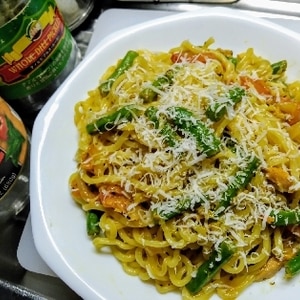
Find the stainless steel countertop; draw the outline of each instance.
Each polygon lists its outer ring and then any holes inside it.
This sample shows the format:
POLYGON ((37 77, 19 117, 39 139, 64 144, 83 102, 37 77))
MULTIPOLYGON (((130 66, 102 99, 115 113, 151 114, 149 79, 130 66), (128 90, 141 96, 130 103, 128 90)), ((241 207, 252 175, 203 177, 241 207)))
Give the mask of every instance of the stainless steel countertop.
MULTIPOLYGON (((76 299, 81 299, 63 282, 59 278, 35 273, 25 270, 19 263, 17 257, 17 250, 20 238, 27 219, 30 209, 29 204, 17 217, 0 226, 0 239, 1 243, 0 252, 0 299, 76 299)), ((173 11, 186 11, 198 9, 199 5, 197 0, 191 1, 182 1, 174 0, 170 2, 163 0, 145 0, 145 2, 131 1, 131 2, 120 0, 95 0, 94 8, 87 20, 72 32, 83 54, 86 50, 93 32, 93 28, 96 20, 104 10, 111 8, 146 9, 153 9, 173 11)), ((206 4, 200 4, 210 6, 212 5, 227 6, 234 8, 273 14, 283 14, 284 18, 300 19, 300 0, 288 0, 284 1, 270 0, 244 0, 234 1, 228 0, 231 4, 225 4, 225 0, 205 0, 206 4)), ((30 131, 34 119, 32 123, 27 125, 30 131)))
POLYGON ((289 17, 300 17, 300 0, 145 0, 142 2, 135 0, 128 1, 126 0, 108 1, 110 0, 102 0, 103 6, 105 8, 109 7, 128 8, 153 9, 167 10, 178 11, 187 11, 194 10, 199 8, 199 3, 202 6, 210 6, 214 5, 223 6, 229 6, 237 9, 255 11, 265 13, 279 14, 283 14, 289 17))

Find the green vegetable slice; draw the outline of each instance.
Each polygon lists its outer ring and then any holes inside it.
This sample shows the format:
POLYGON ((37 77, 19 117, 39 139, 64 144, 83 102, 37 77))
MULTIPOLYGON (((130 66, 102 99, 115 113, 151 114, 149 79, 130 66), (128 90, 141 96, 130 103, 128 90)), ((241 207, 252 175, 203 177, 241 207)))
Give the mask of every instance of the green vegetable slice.
POLYGON ((206 154, 209 158, 210 157, 216 154, 220 151, 221 142, 205 124, 201 121, 195 118, 192 112, 187 109, 183 107, 169 107, 168 110, 168 116, 169 120, 175 124, 181 131, 189 134, 196 139, 196 142, 199 148, 199 150, 206 154))
POLYGON ((284 210, 274 211, 274 210, 269 214, 268 223, 275 226, 286 226, 291 225, 300 224, 300 211, 299 209, 296 209, 292 210, 284 210))
POLYGON ((300 250, 298 250, 298 251, 294 257, 288 261, 285 265, 285 274, 286 278, 290 278, 294 276, 300 272, 300 250))
POLYGON ((131 121, 133 117, 138 111, 134 106, 130 105, 121 108, 94 121, 90 123, 86 126, 87 132, 90 134, 98 133, 102 133, 111 130, 117 126, 125 122, 131 121))
POLYGON ((202 264, 198 269, 195 278, 194 276, 186 286, 187 290, 193 295, 199 292, 206 284, 210 282, 225 263, 227 263, 234 253, 234 249, 226 242, 224 240, 219 246, 218 250, 214 250, 209 259, 202 264))
POLYGON ((127 70, 133 65, 135 59, 139 54, 133 50, 129 50, 121 61, 118 65, 115 70, 109 77, 106 81, 100 84, 99 89, 102 96, 106 96, 110 91, 113 84, 118 77, 119 77, 127 70))
POLYGON ((254 176, 256 171, 261 163, 257 157, 253 156, 249 160, 244 170, 240 170, 236 173, 234 178, 222 195, 222 196, 217 209, 217 215, 218 215, 224 211, 230 204, 233 198, 237 195, 240 190, 245 188, 254 176))
MULTIPOLYGON (((152 82, 152 86, 157 89, 159 90, 163 90, 166 89, 164 88, 173 84, 174 72, 174 70, 169 69, 164 75, 159 77, 155 80, 152 82)), ((140 96, 144 101, 146 103, 148 103, 156 100, 158 93, 153 88, 149 87, 150 88, 145 88, 145 89, 141 91, 140 96)))
POLYGON ((227 110, 228 107, 232 106, 232 107, 236 104, 240 102, 245 94, 245 90, 243 88, 237 87, 229 90, 227 97, 228 100, 222 103, 217 102, 208 107, 208 108, 205 113, 208 118, 213 121, 218 121, 226 114, 227 110))
POLYGON ((275 75, 280 75, 284 73, 286 71, 287 67, 287 62, 286 60, 282 60, 277 62, 271 65, 272 69, 272 74, 275 75))
POLYGON ((102 212, 94 210, 89 210, 91 211, 87 211, 86 216, 86 224, 87 234, 90 236, 94 236, 99 234, 100 233, 100 229, 99 224, 100 218, 102 214, 102 212))

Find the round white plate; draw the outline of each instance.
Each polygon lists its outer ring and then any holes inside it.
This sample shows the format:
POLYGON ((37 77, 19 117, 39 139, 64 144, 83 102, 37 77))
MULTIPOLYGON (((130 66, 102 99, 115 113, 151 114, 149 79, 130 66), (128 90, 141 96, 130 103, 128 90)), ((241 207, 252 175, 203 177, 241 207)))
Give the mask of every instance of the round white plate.
MULTIPOLYGON (((201 44, 212 35, 215 39, 214 47, 232 49, 235 54, 253 46, 255 53, 273 61, 288 59, 289 69, 289 81, 300 77, 300 35, 279 25, 225 8, 216 7, 207 9, 168 16, 127 28, 110 35, 101 41, 73 72, 46 104, 35 121, 32 136, 30 187, 32 228, 35 245, 41 257, 60 278, 84 299, 129 300, 135 299, 152 300, 179 300, 181 295, 174 293, 160 295, 153 286, 124 273, 120 265, 112 255, 96 253, 91 241, 86 235, 84 214, 71 198, 68 186, 69 175, 77 168, 73 159, 77 148, 77 132, 73 121, 75 103, 86 98, 89 90, 96 88, 100 77, 107 67, 113 64, 130 49, 168 50, 178 45, 184 40, 189 39, 192 43, 201 44)), ((242 294, 240 299, 274 299, 274 297, 289 297, 289 300, 298 299, 300 292, 300 277, 295 278, 287 283, 283 278, 283 274, 279 273, 274 279, 253 285, 242 294)))

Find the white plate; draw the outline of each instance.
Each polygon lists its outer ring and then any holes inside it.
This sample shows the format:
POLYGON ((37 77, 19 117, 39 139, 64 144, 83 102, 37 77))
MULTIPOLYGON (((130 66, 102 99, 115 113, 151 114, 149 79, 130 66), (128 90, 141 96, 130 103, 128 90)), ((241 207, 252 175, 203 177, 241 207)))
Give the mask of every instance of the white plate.
MULTIPOLYGON (((231 49, 236 53, 244 51, 249 47, 254 47, 256 53, 273 61, 287 59, 289 63, 289 80, 300 78, 300 35, 276 24, 228 9, 215 7, 161 18, 131 27, 110 35, 99 43, 96 47, 76 69, 42 109, 35 122, 32 135, 31 172, 30 190, 31 194, 31 212, 33 235, 36 248, 43 259, 60 278, 84 299, 129 300, 136 299, 151 300, 155 299, 170 300, 180 300, 180 295, 173 293, 160 295, 152 285, 141 282, 138 278, 126 275, 117 261, 111 255, 97 254, 85 231, 85 219, 82 211, 74 203, 69 194, 68 183, 69 176, 76 168, 73 158, 77 148, 77 134, 73 120, 75 102, 87 98, 87 91, 95 88, 102 73, 119 58, 124 56, 127 50, 132 49, 146 48, 154 50, 168 50, 187 39, 196 44, 202 44, 208 37, 213 36, 217 42, 213 46, 231 49)), ((299 298, 300 286, 299 276, 286 283, 281 272, 273 279, 250 287, 241 295, 240 299, 251 299, 255 297, 266 299, 288 296, 290 300, 299 298)))

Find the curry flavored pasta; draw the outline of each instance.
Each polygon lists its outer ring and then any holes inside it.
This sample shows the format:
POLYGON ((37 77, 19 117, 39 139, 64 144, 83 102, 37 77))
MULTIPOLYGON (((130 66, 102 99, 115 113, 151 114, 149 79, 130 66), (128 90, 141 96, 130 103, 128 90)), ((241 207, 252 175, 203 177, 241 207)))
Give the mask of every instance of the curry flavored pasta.
POLYGON ((287 63, 284 59, 274 62, 260 56, 251 47, 236 55, 230 50, 213 48, 214 38, 209 38, 201 47, 186 41, 167 52, 154 52, 147 50, 130 50, 103 74, 98 87, 88 93, 87 99, 75 105, 75 123, 79 132, 78 149, 76 155, 77 169, 70 177, 71 196, 86 213, 88 234, 96 248, 100 253, 108 248, 129 275, 139 276, 143 281, 152 282, 160 293, 178 291, 184 299, 207 299, 216 294, 223 299, 234 299, 251 284, 274 276, 281 268, 285 268, 286 277, 294 276, 299 270, 295 267, 299 245, 300 158, 299 154, 300 134, 300 82, 288 83, 286 76, 287 63))

